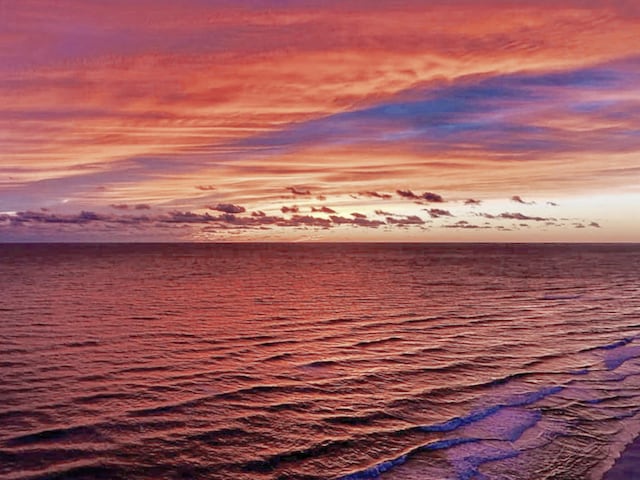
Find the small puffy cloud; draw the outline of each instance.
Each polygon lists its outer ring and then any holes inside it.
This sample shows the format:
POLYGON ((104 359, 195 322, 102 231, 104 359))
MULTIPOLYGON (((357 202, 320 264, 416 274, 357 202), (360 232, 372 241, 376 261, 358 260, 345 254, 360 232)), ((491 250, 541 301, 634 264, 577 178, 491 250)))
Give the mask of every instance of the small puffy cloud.
POLYGON ((385 216, 398 216, 398 214, 378 209, 374 211, 376 215, 385 216))
POLYGON ((419 199, 420 197, 410 190, 396 190, 396 192, 400 197, 404 198, 415 199, 419 199))
POLYGON ((232 214, 244 213, 247 210, 243 206, 231 204, 220 203, 214 206, 207 207, 212 210, 232 214))
POLYGON ((483 202, 481 200, 473 199, 474 198, 470 198, 464 201, 465 206, 466 205, 479 205, 483 202))
POLYGON ((194 187, 198 190, 205 191, 210 191, 217 190, 215 189, 217 188, 212 185, 198 185, 194 187))
POLYGON ((594 221, 589 224, 590 227, 595 228, 601 228, 600 224, 599 223, 594 221))
POLYGON ((255 211, 251 213, 252 218, 253 217, 266 217, 266 214, 262 211, 255 211))
POLYGON ((472 224, 467 221, 463 220, 462 220, 452 224, 448 225, 444 225, 444 228, 457 229, 483 229, 492 228, 488 226, 472 224))
POLYGON ((550 206, 558 206, 558 204, 552 201, 547 201, 546 204, 550 206))
POLYGON ((333 223, 337 225, 349 225, 366 227, 371 228, 377 228, 380 226, 385 225, 385 223, 379 220, 369 220, 365 218, 348 218, 340 216, 332 215, 330 218, 333 223))
POLYGON ((444 200, 442 196, 438 194, 431 192, 424 192, 421 197, 423 199, 427 201, 428 202, 436 203, 440 203, 444 202, 444 200))
POLYGON ((396 192, 400 197, 409 199, 414 200, 423 200, 427 202, 436 203, 440 203, 444 202, 443 196, 432 192, 425 192, 420 195, 415 194, 412 190, 396 190, 396 192))
POLYGON ((336 211, 328 207, 324 206, 320 207, 312 207, 312 212, 316 212, 332 214, 338 213, 336 211))
POLYGON ((110 207, 114 209, 121 210, 135 209, 136 210, 147 210, 151 209, 151 206, 147 204, 137 204, 133 205, 125 204, 111 204, 110 207))
POLYGON ((522 197, 518 195, 515 195, 511 197, 511 201, 513 201, 513 202, 525 205, 532 205, 536 203, 532 201, 530 202, 528 202, 522 199, 522 197))
POLYGON ((362 219, 366 219, 367 217, 367 215, 360 213, 356 212, 352 212, 351 215, 356 218, 362 219))
POLYGON ((298 213, 299 211, 299 207, 296 205, 290 207, 288 206, 284 206, 280 209, 282 213, 298 213))
POLYGON ((282 221, 277 224, 283 226, 290 226, 296 227, 301 226, 314 227, 329 228, 331 225, 331 221, 327 219, 315 217, 307 215, 294 215, 291 219, 282 221))
POLYGON ((309 189, 305 189, 296 187, 287 187, 287 191, 288 189, 292 194, 297 195, 311 195, 311 193, 309 189))
POLYGON ((387 224, 394 225, 406 226, 411 225, 424 225, 424 220, 419 217, 415 215, 412 215, 402 218, 386 217, 387 224))
POLYGON ((431 218, 439 218, 444 216, 448 217, 452 217, 454 216, 450 211, 442 209, 434 208, 430 208, 432 209, 424 209, 427 211, 431 218))
POLYGON ((374 191, 368 191, 364 192, 360 192, 359 194, 363 196, 375 198, 383 199, 387 200, 392 198, 392 195, 387 193, 383 193, 374 191))

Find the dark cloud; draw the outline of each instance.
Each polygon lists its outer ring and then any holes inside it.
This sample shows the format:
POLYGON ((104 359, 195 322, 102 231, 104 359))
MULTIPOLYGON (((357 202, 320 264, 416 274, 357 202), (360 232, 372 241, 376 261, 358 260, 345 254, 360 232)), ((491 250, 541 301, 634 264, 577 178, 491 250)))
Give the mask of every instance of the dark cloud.
POLYGON ((324 206, 320 207, 312 207, 312 212, 316 212, 333 214, 337 213, 336 211, 328 207, 324 206))
POLYGON ((351 215, 356 218, 365 219, 367 218, 367 215, 360 213, 356 212, 352 212, 351 215))
POLYGON ((415 200, 423 200, 427 202, 436 203, 441 203, 445 201, 442 196, 438 194, 431 192, 425 192, 420 195, 415 194, 412 190, 396 190, 396 192, 400 197, 415 200))
POLYGON ((286 206, 281 207, 281 212, 286 214, 287 213, 298 213, 299 211, 299 207, 296 205, 290 207, 286 206))
POLYGON ((532 205, 536 203, 532 201, 530 202, 528 202, 522 199, 522 197, 518 195, 515 195, 511 197, 511 201, 513 201, 513 202, 525 205, 532 205))
POLYGON ((13 215, 5 214, 0 215, 0 221, 7 222, 13 225, 20 225, 32 223, 63 224, 84 224, 92 222, 105 221, 109 221, 115 217, 108 215, 101 215, 97 213, 89 211, 82 211, 78 214, 59 214, 44 212, 22 211, 13 215))
POLYGON ((387 193, 382 193, 374 191, 368 191, 364 192, 360 192, 359 194, 363 196, 375 198, 383 199, 387 200, 392 198, 392 195, 387 193))
POLYGON ((436 208, 433 208, 429 209, 425 209, 425 211, 427 211, 431 218, 439 218, 444 216, 449 217, 453 217, 454 215, 452 214, 447 210, 440 209, 436 208))
POLYGON ((217 211, 233 214, 243 213, 246 211, 245 207, 239 205, 229 204, 225 204, 221 203, 214 206, 208 206, 208 208, 212 210, 217 211))
POLYGON ((558 206, 558 204, 554 202, 550 201, 547 201, 546 204, 550 206, 558 206))
POLYGON ((375 214, 377 215, 384 216, 399 216, 399 214, 397 214, 378 209, 379 210, 375 210, 375 214))
POLYGON ((472 224, 467 221, 462 220, 460 221, 459 221, 454 224, 444 225, 444 228, 459 229, 485 229, 492 228, 488 226, 472 224))
POLYGON ((277 223, 278 226, 295 227, 303 226, 314 227, 329 228, 331 225, 331 221, 327 219, 315 217, 307 215, 295 215, 290 219, 283 219, 277 223))
POLYGON ((111 204, 110 207, 114 209, 121 210, 135 209, 136 210, 147 210, 151 209, 151 206, 147 204, 137 204, 133 205, 125 204, 111 204))
POLYGON ((597 222, 592 222, 588 225, 591 227, 596 228, 601 228, 600 224, 597 222))
POLYGON ((311 193, 309 189, 305 189, 294 187, 287 187, 287 191, 288 189, 292 194, 297 195, 311 195, 311 193))
POLYGON ((215 189, 217 188, 212 185, 196 185, 195 188, 202 191, 208 191, 217 190, 215 189))
POLYGON ((0 228, 6 228, 48 224, 65 225, 79 225, 86 229, 88 224, 108 226, 115 225, 136 227, 142 225, 158 228, 181 228, 198 227, 205 231, 236 231, 244 229, 268 229, 272 227, 297 228, 319 228, 326 229, 342 225, 367 228, 377 228, 388 224, 403 227, 423 225, 424 221, 416 216, 408 216, 404 218, 389 217, 386 222, 379 220, 369 220, 364 214, 354 213, 352 219, 332 214, 329 219, 295 214, 290 218, 278 216, 270 216, 260 211, 253 211, 250 216, 239 216, 225 211, 216 216, 208 212, 202 213, 187 211, 174 211, 153 215, 106 215, 88 211, 83 211, 77 214, 60 214, 26 211, 13 214, 0 214, 0 228))
POLYGON ((388 224, 393 225, 407 226, 410 225, 424 225, 424 220, 417 216, 413 215, 402 218, 387 217, 386 220, 388 224))
POLYGON ((186 211, 187 212, 173 211, 159 217, 156 220, 160 222, 173 223, 209 223, 221 220, 221 217, 213 216, 208 213, 202 214, 186 211))
POLYGON ((480 200, 478 200, 470 198, 466 200, 465 200, 464 204, 467 205, 479 205, 483 202, 480 200))
POLYGON ((421 198, 427 201, 428 202, 436 203, 440 203, 444 202, 444 200, 442 196, 438 194, 430 192, 426 192, 422 194, 421 198))
POLYGON ((410 190, 396 190, 396 192, 400 197, 404 198, 415 199, 419 199, 420 197, 410 190))
POLYGON ((386 223, 378 220, 369 220, 365 218, 348 218, 334 215, 330 217, 332 222, 337 225, 346 225, 359 226, 373 228, 377 228, 385 224, 386 223))
MULTIPOLYGON (((540 222, 553 221, 557 219, 552 218, 548 218, 535 216, 531 216, 525 215, 521 213, 501 213, 497 218, 506 219, 526 221, 533 221, 540 222)), ((488 218, 490 217, 485 217, 488 218)))

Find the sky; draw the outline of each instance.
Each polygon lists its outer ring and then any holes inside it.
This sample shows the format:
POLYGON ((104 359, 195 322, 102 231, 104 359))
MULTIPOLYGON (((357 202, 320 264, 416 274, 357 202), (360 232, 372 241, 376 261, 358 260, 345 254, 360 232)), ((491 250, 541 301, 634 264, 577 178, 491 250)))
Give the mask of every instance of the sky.
POLYGON ((640 3, 635 0, 384 0, 109 0, 0 0, 0 241, 195 241, 640 242, 640 3))

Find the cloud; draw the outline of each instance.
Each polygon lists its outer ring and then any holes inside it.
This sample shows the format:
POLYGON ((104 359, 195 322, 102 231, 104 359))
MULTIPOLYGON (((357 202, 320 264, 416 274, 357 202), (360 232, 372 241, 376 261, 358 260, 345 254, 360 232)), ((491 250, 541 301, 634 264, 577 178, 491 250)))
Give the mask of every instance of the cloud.
POLYGON ((558 204, 552 201, 547 201, 546 203, 547 205, 557 207, 558 205, 558 204))
POLYGON ((312 212, 318 212, 332 214, 338 213, 336 211, 328 207, 324 206, 320 207, 313 207, 311 208, 312 212))
POLYGON ((356 218, 362 219, 366 219, 367 217, 367 215, 360 213, 356 212, 352 212, 351 215, 356 218))
POLYGON ((595 228, 601 228, 601 225, 597 222, 594 221, 589 224, 590 227, 595 228))
POLYGON ((125 210, 129 209, 129 205, 127 204, 111 204, 110 207, 114 209, 121 210, 125 210))
POLYGON ((387 217, 386 220, 388 224, 393 225, 405 226, 414 225, 425 225, 425 221, 418 216, 414 215, 410 215, 403 218, 387 217))
MULTIPOLYGON (((553 218, 549 218, 534 216, 530 216, 520 213, 501 213, 497 218, 515 220, 532 221, 541 222, 552 221, 556 220, 553 218)), ((488 218, 490 217, 485 217, 488 218)))
POLYGON ((430 209, 424 209, 427 211, 431 218, 439 218, 445 216, 449 217, 453 217, 453 216, 450 211, 436 208, 432 208, 430 209))
POLYGON ((330 217, 332 222, 337 225, 347 225, 364 227, 371 228, 378 228, 386 223, 378 220, 369 220, 365 218, 355 217, 357 218, 348 218, 334 215, 330 217))
POLYGON ((374 191, 367 191, 365 192, 360 192, 359 195, 369 197, 382 199, 387 200, 392 198, 392 195, 387 193, 383 193, 374 191))
POLYGON ((491 228, 490 226, 471 224, 467 221, 462 220, 452 224, 445 225, 442 227, 452 229, 486 229, 491 228))
POLYGON ((233 214, 243 213, 246 211, 245 207, 238 205, 222 203, 213 206, 208 206, 208 208, 212 210, 217 211, 233 214))
POLYGON ((281 210, 282 213, 298 213, 299 211, 299 207, 296 205, 290 207, 288 206, 282 206, 280 210, 281 210))
POLYGON ((331 222, 327 219, 320 218, 306 215, 303 216, 299 215, 294 215, 290 220, 284 220, 284 219, 277 223, 277 225, 282 226, 294 227, 305 226, 313 227, 328 228, 331 226, 331 222))
POLYGON ((534 202, 528 202, 522 199, 522 197, 518 195, 515 195, 511 197, 511 201, 513 201, 513 202, 525 205, 532 205, 536 203, 534 202))
POLYGON ((477 200, 472 198, 470 198, 464 201, 465 206, 466 205, 479 205, 483 202, 481 200, 477 200))
POLYGON ((59 214, 44 212, 23 211, 25 212, 18 212, 13 215, 4 214, 0 215, 0 220, 11 223, 13 225, 18 225, 32 223, 65 224, 86 224, 91 222, 104 221, 110 221, 113 217, 89 211, 82 211, 77 214, 59 214))
POLYGON ((427 201, 428 202, 436 203, 440 203, 444 202, 444 200, 442 196, 438 194, 430 192, 426 192, 422 194, 421 198, 427 201))
POLYGON ((419 199, 420 197, 410 190, 396 190, 396 192, 400 197, 404 198, 415 199, 419 199))
POLYGON ((396 192, 400 197, 415 200, 424 200, 428 202, 437 203, 441 203, 445 201, 442 196, 438 194, 430 192, 425 192, 420 195, 415 194, 412 190, 396 190, 396 192))
POLYGON ((381 216, 402 216, 399 214, 397 214, 383 210, 377 209, 376 211, 375 209, 375 214, 381 216))
POLYGON ((309 189, 302 189, 295 187, 287 187, 287 191, 288 189, 292 194, 297 195, 302 195, 304 196, 311 195, 311 193, 309 189))
MULTIPOLYGON (((370 193, 370 205, 390 198, 395 186, 412 186, 410 201, 429 202, 414 188, 425 185, 448 196, 466 191, 485 199, 503 197, 523 178, 533 198, 576 192, 615 192, 636 177, 630 174, 640 142, 637 91, 640 66, 632 39, 638 28, 635 2, 531 2, 524 15, 514 15, 518 2, 500 0, 481 6, 471 0, 438 1, 424 9, 424 2, 408 0, 398 9, 391 2, 331 1, 271 2, 251 2, 251 9, 230 1, 185 0, 180 6, 141 0, 148 23, 128 14, 120 0, 85 9, 77 0, 64 1, 56 11, 34 8, 43 3, 30 1, 7 4, 8 18, 14 20, 0 68, 0 97, 4 99, 1 130, 4 134, 0 200, 3 211, 36 210, 42 205, 55 209, 64 201, 89 211, 136 214, 134 201, 153 201, 155 205, 199 211, 202 204, 233 201, 275 213, 282 203, 295 203, 299 200, 273 200, 288 184, 292 195, 308 195, 320 185, 328 195, 345 197, 352 191, 370 193), (203 201, 217 186, 221 196, 203 201), (439 28, 425 31, 425 24, 437 24, 439 28), (572 158, 571 169, 559 161, 572 158), (104 208, 111 203, 127 208, 104 208)), ((222 211, 237 216, 231 223, 239 224, 242 212, 222 211)), ((358 202, 349 202, 349 211, 362 209, 358 202)))

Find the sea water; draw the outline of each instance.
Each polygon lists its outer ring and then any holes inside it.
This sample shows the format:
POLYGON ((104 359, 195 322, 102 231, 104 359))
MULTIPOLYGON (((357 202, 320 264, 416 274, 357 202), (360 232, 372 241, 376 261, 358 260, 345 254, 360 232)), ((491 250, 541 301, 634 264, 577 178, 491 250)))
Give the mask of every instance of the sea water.
POLYGON ((603 477, 621 451, 640 433, 640 245, 545 245, 287 244, 0 245, 0 479, 431 479, 597 480, 603 477))

